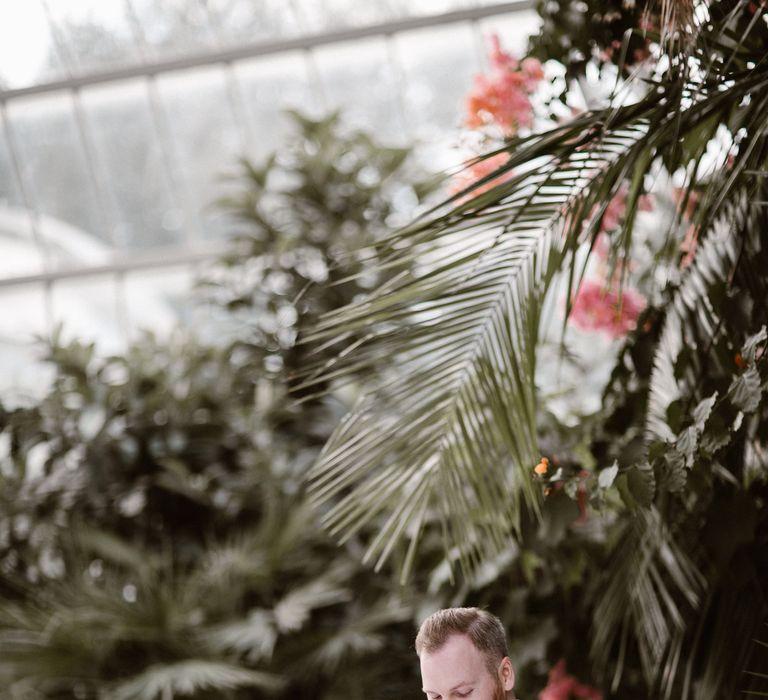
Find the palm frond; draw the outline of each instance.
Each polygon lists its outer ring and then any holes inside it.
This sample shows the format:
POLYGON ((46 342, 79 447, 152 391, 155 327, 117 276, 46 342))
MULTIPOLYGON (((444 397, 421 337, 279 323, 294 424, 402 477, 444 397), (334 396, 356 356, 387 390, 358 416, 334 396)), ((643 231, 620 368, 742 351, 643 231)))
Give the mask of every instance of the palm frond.
POLYGON ((688 555, 675 542, 659 511, 654 508, 639 514, 636 520, 628 522, 622 537, 617 540, 613 550, 615 557, 605 578, 603 594, 595 608, 593 616, 594 631, 591 653, 599 669, 610 669, 610 659, 617 657, 612 683, 615 691, 621 678, 627 641, 630 637, 636 643, 648 686, 653 687, 659 677, 676 678, 675 667, 679 661, 682 642, 687 630, 688 612, 699 607, 704 590, 704 578, 688 555))
POLYGON ((388 596, 380 599, 372 606, 354 611, 343 624, 319 644, 308 658, 309 666, 307 670, 314 673, 318 670, 331 674, 345 661, 370 653, 382 651, 386 642, 384 631, 387 627, 410 619, 413 614, 413 607, 400 597, 388 596))
MULTIPOLYGON (((655 474, 661 485, 655 503, 672 527, 666 536, 669 542, 688 542, 685 556, 679 543, 677 556, 707 561, 709 557, 692 546, 696 540, 681 524, 677 511, 684 501, 672 497, 679 493, 689 504, 697 500, 702 509, 711 499, 708 490, 724 479, 730 486, 739 485, 741 460, 736 452, 730 460, 710 465, 703 457, 700 469, 697 442, 716 399, 742 403, 745 413, 755 409, 755 401, 740 400, 732 388, 751 375, 747 373, 731 382, 744 330, 765 323, 764 247, 766 141, 763 127, 768 109, 762 90, 700 127, 702 133, 689 132, 690 169, 686 197, 697 187, 704 190, 695 219, 700 241, 693 264, 687 269, 679 286, 671 286, 661 336, 656 347, 645 419, 645 438, 651 454, 668 456, 687 442, 690 456, 678 469, 673 460, 658 460, 655 474), (730 154, 732 162, 703 177, 698 172, 703 153, 701 139, 709 141, 719 120, 727 122, 732 130, 743 129, 742 137, 730 154), (697 472, 704 494, 689 493, 685 483, 690 471, 697 472)), ((623 622, 639 650, 648 683, 662 698, 725 697, 736 691, 732 676, 745 656, 745 645, 733 642, 733 630, 718 626, 727 594, 715 595, 721 584, 708 576, 697 575, 696 597, 686 600, 687 588, 671 577, 667 592, 647 587, 649 595, 623 622), (642 631, 656 620, 667 599, 685 602, 688 613, 677 619, 670 611, 668 620, 681 622, 660 636, 662 657, 654 656, 642 631)), ((602 665, 607 663, 610 643, 620 665, 625 642, 618 642, 606 619, 618 619, 600 604, 594 621, 601 633, 593 646, 602 665)), ((612 574, 609 587, 616 616, 638 593, 637 575, 628 571, 623 586, 619 572, 612 574)), ((705 452, 710 457, 727 444, 740 425, 741 420, 711 430, 705 442, 705 452)), ((704 83, 695 90, 702 103, 717 101, 707 97, 704 83)), ((738 78, 746 83, 764 79, 765 72, 738 78)), ((720 57, 727 65, 731 51, 720 51, 720 57)), ((752 597, 754 610, 760 610, 759 595, 752 597)), ((738 640, 750 632, 746 625, 738 640)))
MULTIPOLYGON (((386 510, 390 515, 367 553, 381 564, 405 531, 415 537, 427 509, 442 500, 443 523, 449 540, 458 546, 465 564, 472 554, 498 552, 514 527, 521 504, 538 511, 538 495, 527 475, 538 456, 535 438, 535 352, 542 301, 567 248, 557 228, 585 168, 597 161, 562 158, 558 172, 533 172, 514 177, 516 189, 493 188, 485 213, 464 215, 468 208, 463 204, 441 221, 405 232, 394 247, 408 246, 405 256, 418 255, 424 270, 420 276, 399 283, 332 318, 309 341, 349 332, 368 330, 367 342, 354 349, 344 367, 325 366, 316 374, 324 379, 343 379, 350 366, 358 370, 388 356, 397 367, 343 422, 332 436, 311 476, 311 495, 316 505, 334 499, 354 485, 354 490, 334 505, 325 520, 333 534, 349 536, 386 510)), ((481 207, 485 194, 473 203, 481 207)))
MULTIPOLYGON (((667 86, 662 98, 653 93, 631 105, 590 113, 548 132, 512 142, 506 149, 509 161, 475 186, 479 187, 506 173, 510 179, 467 201, 460 201, 471 189, 451 200, 452 209, 395 234, 387 242, 396 252, 389 265, 416 264, 421 271, 411 277, 397 276, 378 292, 327 317, 307 342, 335 342, 355 334, 358 340, 331 362, 308 370, 306 385, 331 380, 342 382, 366 368, 380 367, 386 358, 393 368, 344 420, 326 446, 311 475, 311 494, 316 504, 332 503, 324 519, 331 532, 342 540, 383 514, 387 517, 366 555, 381 564, 399 539, 416 541, 427 510, 434 507, 441 512, 447 547, 457 546, 465 565, 483 555, 494 555, 515 530, 521 507, 538 513, 538 493, 530 478, 530 470, 538 459, 535 426, 536 398, 534 382, 539 321, 543 300, 554 278, 570 259, 569 296, 579 281, 572 253, 581 241, 595 235, 603 211, 621 183, 630 181, 627 221, 619 245, 627 252, 632 244, 632 221, 646 173, 661 154, 683 164, 706 147, 707 139, 681 150, 678 136, 711 128, 712 120, 726 118, 740 98, 768 82, 765 74, 693 96, 683 77, 667 86)), ((707 210, 713 218, 723 205, 718 197, 707 210)))
POLYGON ((286 633, 298 631, 304 626, 313 610, 349 601, 352 597, 352 592, 329 577, 323 577, 286 592, 274 607, 274 614, 277 627, 281 632, 286 633))
POLYGON ((259 608, 252 610, 243 618, 223 623, 203 633, 203 638, 213 650, 224 653, 233 651, 244 656, 248 662, 253 663, 270 659, 278 639, 278 632, 274 614, 271 610, 259 608))
MULTIPOLYGON (((753 648, 755 638, 759 633, 768 608, 768 601, 759 581, 747 579, 742 573, 750 570, 746 567, 740 571, 737 566, 732 576, 725 576, 729 585, 720 590, 707 619, 709 626, 707 659, 718 659, 718 663, 708 663, 702 676, 696 695, 704 700, 714 700, 723 696, 733 697, 740 691, 744 692, 745 685, 750 685, 750 677, 744 673, 748 668, 747 661, 753 648)), ((752 683, 752 689, 756 690, 757 683, 752 683)), ((766 690, 764 682, 761 689, 766 690)))
POLYGON ((267 690, 274 690, 281 685, 280 679, 272 674, 255 671, 229 663, 204 659, 187 659, 181 662, 155 665, 133 678, 118 685, 105 696, 110 700, 162 700, 179 696, 188 696, 203 690, 214 691, 221 691, 247 687, 255 687, 267 690))
POLYGON ((731 276, 738 257, 739 240, 725 221, 721 221, 717 231, 712 232, 698 251, 694 262, 667 312, 662 333, 657 346, 649 391, 645 433, 647 441, 671 442, 675 440, 678 430, 669 413, 671 407, 683 397, 695 397, 700 390, 698 381, 702 365, 694 353, 686 352, 684 367, 680 367, 679 359, 682 351, 698 347, 702 355, 723 331, 718 312, 709 300, 709 296, 717 285, 724 287, 731 276))

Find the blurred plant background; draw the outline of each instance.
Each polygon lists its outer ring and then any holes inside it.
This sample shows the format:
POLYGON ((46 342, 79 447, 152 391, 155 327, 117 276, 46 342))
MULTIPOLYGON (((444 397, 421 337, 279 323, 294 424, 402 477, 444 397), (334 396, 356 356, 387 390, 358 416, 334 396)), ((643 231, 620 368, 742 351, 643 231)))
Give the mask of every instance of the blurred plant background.
POLYGON ((726 698, 768 695, 768 541, 766 195, 766 57, 768 8, 746 1, 644 5, 643 3, 537 2, 542 27, 523 58, 507 51, 503 34, 490 39, 487 70, 466 88, 465 122, 455 142, 466 165, 450 182, 407 144, 392 145, 339 114, 289 113, 290 129, 272 154, 241 159, 216 209, 229 233, 226 250, 201 273, 190 322, 164 337, 147 332, 122 351, 107 356, 87 340, 55 335, 45 350, 54 377, 46 396, 21 404, 0 399, 0 698, 414 698, 423 696, 412 641, 418 621, 438 607, 461 604, 487 606, 507 624, 520 698, 726 698))

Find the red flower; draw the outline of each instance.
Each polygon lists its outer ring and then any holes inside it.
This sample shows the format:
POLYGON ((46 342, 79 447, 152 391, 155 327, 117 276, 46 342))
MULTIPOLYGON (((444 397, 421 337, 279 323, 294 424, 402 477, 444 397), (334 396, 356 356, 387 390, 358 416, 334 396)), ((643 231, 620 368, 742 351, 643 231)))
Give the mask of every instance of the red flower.
POLYGON ((566 674, 566 661, 562 659, 549 671, 548 684, 539 694, 539 700, 603 700, 603 693, 598 689, 581 683, 573 676, 566 674))
MULTIPOLYGON (((680 269, 685 269, 693 262, 698 245, 698 236, 699 232, 698 228, 695 224, 690 223, 686 230, 685 236, 679 247, 680 251, 684 254, 680 261, 679 265, 680 269)), ((691 191, 687 201, 685 209, 682 213, 683 218, 692 223, 701 195, 695 191, 691 191)), ((675 188, 673 191, 673 197, 678 208, 682 206, 685 191, 681 188, 675 188)))
POLYGON ((605 289, 603 283, 593 280, 584 280, 577 292, 573 304, 570 319, 575 325, 583 330, 604 332, 615 338, 622 337, 635 328, 638 316, 645 306, 645 300, 636 290, 624 289, 620 300, 617 288, 605 289))
MULTIPOLYGON (((609 233, 618 229, 623 221, 626 209, 626 202, 629 189, 628 183, 623 183, 606 207, 600 224, 599 233, 609 233)), ((638 199, 638 203, 637 207, 639 211, 652 211, 655 205, 653 197, 649 195, 641 195, 638 199)), ((594 217, 600 208, 596 205, 593 209, 591 217, 594 217)))
POLYGON ((501 43, 498 34, 494 33, 490 36, 491 48, 489 55, 492 64, 494 68, 501 71, 508 70, 516 70, 518 64, 516 59, 510 54, 504 51, 501 47, 501 43))
POLYGON ((588 508, 589 496, 584 482, 589 476, 589 472, 585 470, 581 470, 579 474, 579 481, 576 492, 577 494, 577 503, 579 510, 579 516, 573 523, 574 526, 579 527, 586 523, 588 519, 588 508))
POLYGON ((491 125, 499 126, 506 135, 511 136, 521 128, 530 128, 533 124, 533 107, 530 100, 530 96, 544 77, 544 71, 538 59, 527 57, 520 63, 510 54, 502 50, 498 36, 494 34, 491 38, 492 45, 490 56, 492 70, 489 76, 481 75, 476 77, 473 89, 467 97, 466 104, 467 113, 466 124, 469 128, 479 128, 491 125))

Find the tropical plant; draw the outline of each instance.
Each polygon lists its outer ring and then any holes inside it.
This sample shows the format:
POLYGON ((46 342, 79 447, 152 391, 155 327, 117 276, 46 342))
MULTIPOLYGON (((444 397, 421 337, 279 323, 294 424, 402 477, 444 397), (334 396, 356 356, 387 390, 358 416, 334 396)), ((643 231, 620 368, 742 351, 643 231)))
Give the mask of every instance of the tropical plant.
POLYGON ((431 187, 408 159, 409 149, 384 147, 362 133, 346 130, 337 114, 316 121, 295 114, 296 137, 282 154, 262 167, 243 161, 242 197, 225 203, 243 224, 231 255, 207 272, 203 317, 194 330, 179 329, 169 338, 144 337, 119 356, 101 357, 89 342, 51 343, 47 358, 57 372, 49 394, 37 404, 0 410, 0 698, 230 698, 253 697, 318 698, 407 697, 406 687, 417 688, 409 645, 417 598, 414 591, 399 590, 391 576, 370 578, 356 553, 356 541, 340 549, 318 526, 304 499, 303 475, 349 400, 342 394, 296 403, 287 396, 292 375, 305 359, 292 340, 318 314, 365 291, 371 280, 342 280, 361 271, 358 249, 373 244, 391 216, 404 216, 431 187), (377 649, 400 648, 384 666, 370 663, 377 649), (383 685, 382 678, 394 675, 403 681, 383 685))
MULTIPOLYGON (((623 35, 620 46, 604 44, 604 32, 581 27, 606 64, 600 80, 616 85, 606 101, 541 131, 511 130, 502 144, 472 164, 495 158, 497 166, 429 215, 391 235, 382 269, 399 271, 390 282, 324 318, 306 340, 315 344, 355 338, 332 362, 319 361, 305 373, 305 387, 369 370, 373 385, 333 433, 312 473, 311 496, 326 509, 325 522, 342 541, 383 518, 385 524, 368 542, 367 557, 382 567, 391 553, 405 546, 404 573, 411 571, 421 543, 435 530, 443 537, 447 560, 471 572, 526 539, 525 523, 539 518, 557 485, 581 504, 590 496, 604 505, 605 543, 589 561, 584 585, 592 620, 589 631, 592 659, 605 687, 621 697, 727 698, 759 681, 742 676, 768 606, 766 435, 768 431, 766 336, 768 285, 765 254, 768 96, 768 12, 763 3, 725 0, 707 3, 663 3, 659 12, 647 7, 646 21, 623 35), (648 303, 618 355, 600 410, 590 419, 587 456, 559 443, 544 448, 537 384, 544 368, 537 367, 543 316, 552 295, 565 288, 568 314, 584 281, 586 265, 601 243, 607 241, 608 283, 628 280, 638 243, 641 204, 655 183, 678 185, 680 205, 649 241, 648 303), (607 233, 602 223, 617 196, 625 200, 621 225, 607 233), (636 39, 647 49, 649 59, 630 69, 625 58, 636 39)), ((557 3, 564 14, 585 3, 557 3)), ((584 60, 583 85, 596 64, 584 60)))

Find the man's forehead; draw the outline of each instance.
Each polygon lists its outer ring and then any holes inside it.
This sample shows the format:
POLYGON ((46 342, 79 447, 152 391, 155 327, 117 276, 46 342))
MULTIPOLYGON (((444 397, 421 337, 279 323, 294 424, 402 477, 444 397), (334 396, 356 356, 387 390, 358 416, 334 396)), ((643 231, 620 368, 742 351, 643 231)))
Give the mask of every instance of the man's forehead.
POLYGON ((467 674, 474 675, 482 671, 485 667, 482 655, 467 635, 458 634, 450 636, 442 646, 432 652, 422 652, 420 661, 423 679, 434 676, 439 676, 439 680, 445 682, 471 680, 466 678, 467 674))

